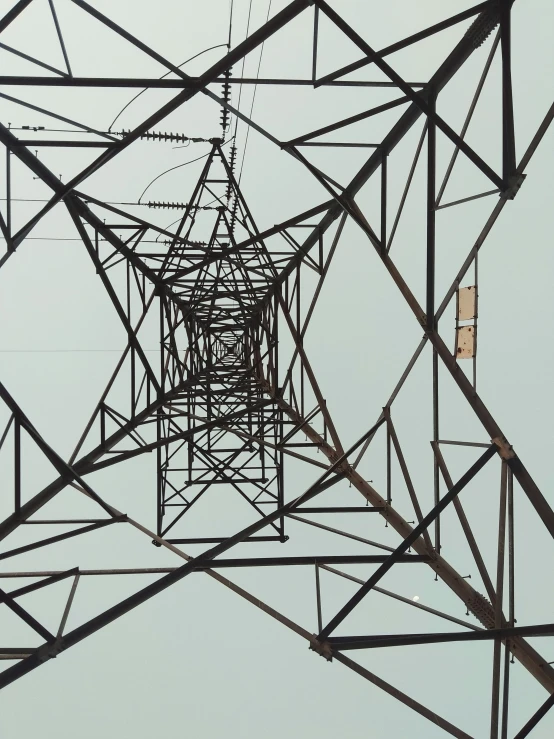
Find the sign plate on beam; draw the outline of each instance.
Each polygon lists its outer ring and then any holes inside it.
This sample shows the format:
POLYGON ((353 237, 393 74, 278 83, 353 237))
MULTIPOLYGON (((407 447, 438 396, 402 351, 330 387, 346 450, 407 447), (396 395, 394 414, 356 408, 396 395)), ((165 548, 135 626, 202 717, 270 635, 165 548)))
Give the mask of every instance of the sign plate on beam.
POLYGON ((476 286, 467 286, 469 287, 459 288, 458 290, 457 313, 457 317, 459 321, 471 320, 475 318, 476 312, 476 286))
POLYGON ((456 331, 456 355, 457 359, 472 358, 475 356, 476 342, 476 328, 472 325, 458 327, 456 331))

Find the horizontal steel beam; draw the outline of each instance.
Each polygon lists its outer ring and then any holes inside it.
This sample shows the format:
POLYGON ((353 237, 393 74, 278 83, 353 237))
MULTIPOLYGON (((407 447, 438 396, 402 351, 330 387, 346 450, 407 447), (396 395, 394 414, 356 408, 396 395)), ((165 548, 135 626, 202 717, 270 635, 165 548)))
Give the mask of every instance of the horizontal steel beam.
POLYGON ((481 641, 498 639, 503 640, 515 637, 531 637, 554 636, 554 623, 527 626, 492 629, 475 631, 414 634, 355 636, 331 637, 327 640, 333 649, 346 650, 426 644, 453 642, 481 641))
MULTIPOLYGON (((207 85, 200 77, 191 77, 187 79, 155 78, 121 78, 99 77, 61 77, 0 75, 0 85, 63 87, 147 88, 152 89, 183 89, 198 90, 202 89, 207 85)), ((281 85, 315 87, 313 80, 309 79, 265 78, 235 78, 217 77, 207 84, 214 84, 281 85)), ((335 81, 321 82, 316 86, 353 87, 395 87, 395 83, 379 81, 342 81, 335 81)), ((408 82, 407 84, 416 88, 425 86, 425 82, 408 82)))
POLYGON ((333 507, 309 507, 303 506, 296 509, 296 513, 369 513, 384 512, 384 507, 362 506, 357 507, 353 506, 333 507))
MULTIPOLYGON (((203 565, 197 569, 213 569, 239 567, 284 566, 299 566, 319 564, 380 564, 387 560, 387 555, 327 555, 319 556, 278 557, 254 558, 219 559, 212 560, 209 564, 203 565)), ((417 555, 405 555, 397 562, 406 563, 419 563, 428 561, 429 557, 417 555)))

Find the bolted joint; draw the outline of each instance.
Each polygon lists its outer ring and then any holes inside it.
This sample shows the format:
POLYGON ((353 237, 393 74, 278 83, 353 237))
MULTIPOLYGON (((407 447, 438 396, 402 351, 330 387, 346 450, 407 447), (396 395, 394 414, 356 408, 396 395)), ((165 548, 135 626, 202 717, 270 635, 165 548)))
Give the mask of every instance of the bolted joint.
POLYGON ((518 192, 526 176, 525 174, 517 174, 508 178, 508 187, 499 194, 501 199, 513 200, 518 192))
POLYGON ((43 645, 37 650, 36 655, 40 662, 43 663, 51 659, 56 658, 59 653, 65 649, 58 638, 54 643, 48 643, 43 645))
POLYGON ((498 452, 502 459, 506 460, 506 461, 515 457, 515 453, 512 446, 507 441, 504 437, 496 437, 491 440, 498 448, 498 452))
MULTIPOLYGON (((433 547, 432 549, 426 549, 426 553, 432 562, 436 562, 440 556, 440 551, 433 547)), ((387 515, 388 517, 388 509, 391 508, 390 504, 386 503, 385 507, 384 516, 388 522, 387 515)), ((436 575, 439 575, 440 566, 436 566, 435 571, 436 575)))
POLYGON ((495 619, 494 610, 489 600, 482 594, 474 592, 471 598, 466 601, 466 605, 469 611, 488 629, 495 628, 495 619))
POLYGON ((333 654, 331 646, 328 642, 322 642, 318 641, 317 637, 314 633, 310 641, 310 650, 314 651, 331 663, 333 654))

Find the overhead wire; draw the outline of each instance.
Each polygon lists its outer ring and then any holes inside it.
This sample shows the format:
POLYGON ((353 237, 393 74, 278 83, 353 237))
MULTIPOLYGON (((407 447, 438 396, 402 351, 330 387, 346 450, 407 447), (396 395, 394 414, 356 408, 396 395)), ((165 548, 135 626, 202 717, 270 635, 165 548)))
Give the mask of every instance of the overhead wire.
MULTIPOLYGON (((83 239, 76 237, 48 237, 26 237, 25 241, 35 240, 46 241, 70 241, 82 243, 83 239)), ((141 240, 141 244, 151 243, 152 244, 160 243, 158 239, 145 239, 141 240)), ((99 242, 104 243, 110 243, 105 239, 99 239, 99 242)), ((5 236, 0 236, 0 240, 5 240, 5 236)))
POLYGON ((230 0, 229 28, 228 41, 228 42, 227 46, 229 51, 231 49, 232 33, 233 10, 234 8, 234 0, 230 0))
MULTIPOLYGON (((238 184, 240 185, 245 159, 246 152, 249 138, 250 126, 248 126, 242 155, 240 171, 239 170, 238 184)), ((257 72, 255 78, 257 80, 259 79, 260 72, 265 43, 265 39, 261 46, 257 72)), ((252 116, 255 102, 257 89, 257 82, 254 85, 252 100, 250 109, 249 118, 252 119, 252 116)), ((266 18, 266 23, 268 22, 272 4, 272 0, 269 0, 266 18)))
MULTIPOLYGON (((60 353, 95 352, 113 352, 122 353, 125 349, 84 349, 76 348, 74 349, 0 349, 0 353, 60 353)), ((144 352, 155 352, 160 351, 160 349, 143 349, 144 352)))
MULTIPOLYGON (((138 199, 138 204, 140 204, 143 196, 153 183, 166 174, 177 169, 205 158, 209 155, 209 151, 207 154, 176 166, 170 168, 160 174, 151 181, 146 187, 138 199)), ((234 0, 230 0, 229 28, 227 48, 230 49, 231 45, 232 26, 233 14, 234 0)), ((223 146, 233 139, 231 136, 229 139, 221 144, 223 146)), ((179 148, 186 148, 189 144, 184 147, 173 147, 174 149, 179 148)), ((197 57, 192 57, 189 61, 197 57)), ((218 47, 210 47, 214 49, 218 47)), ((219 46, 226 46, 224 44, 219 46)), ((167 76, 168 72, 164 77, 167 76)), ((186 64, 187 62, 182 63, 186 64)))
MULTIPOLYGON (((250 21, 251 17, 252 4, 252 0, 250 0, 247 20, 247 24, 245 40, 249 38, 250 21)), ((242 82, 239 87, 239 94, 237 106, 237 110, 241 111, 240 110, 240 105, 242 93, 243 86, 242 82)), ((244 78, 244 72, 246 56, 245 54, 242 59, 241 74, 241 79, 244 78)), ((238 118, 235 119, 235 125, 234 138, 236 138, 238 122, 238 118)))
MULTIPOLYGON (((135 206, 139 205, 143 206, 147 206, 147 203, 142 203, 123 201, 103 201, 107 205, 114 205, 135 206)), ((36 202, 47 203, 51 201, 48 199, 43 199, 21 198, 10 198, 10 202, 36 202)), ((7 201, 7 198, 0 198, 0 201, 7 201)), ((90 202, 85 199, 84 199, 85 202, 90 202)))
MULTIPOLYGON (((119 201, 105 201, 109 205, 120 205, 129 206, 146 205, 141 200, 151 185, 167 173, 201 160, 209 156, 209 152, 201 156, 170 168, 156 176, 144 189, 137 202, 119 201)), ((231 48, 234 0, 230 0, 229 27, 227 44, 220 44, 207 48, 178 65, 179 69, 203 54, 215 49, 223 47, 231 48)), ((126 109, 142 94, 151 88, 145 88, 136 95, 121 109, 108 128, 109 134, 117 120, 126 109)), ((75 241, 80 241, 80 239, 47 237, 28 237, 28 240, 75 241)), ((49 202, 48 199, 18 198, 9 198, 13 202, 49 202)), ((56 132, 80 132, 79 129, 46 129, 40 126, 40 130, 56 132)), ((246 38, 248 39, 252 6, 252 0, 250 0, 248 13, 246 38)), ((223 147, 236 137, 237 124, 235 122, 235 133, 226 141, 222 143, 223 147)), ((29 126, 25 126, 17 130, 39 130, 29 126)), ((170 70, 158 79, 163 79, 172 74, 170 70)), ((243 56, 241 75, 243 77, 245 60, 243 56)), ((178 146, 172 148, 187 148, 191 141, 184 146, 178 146)), ((242 83, 239 92, 239 107, 242 90, 242 83)), ((269 1, 268 16, 271 5, 271 0, 269 1)), ((181 219, 176 219, 169 227, 181 219)), ((210 206, 216 200, 209 202, 210 206)), ((1 202, 7 198, 0 198, 1 202)))
MULTIPOLYGON (((205 158, 209 156, 210 152, 206 153, 206 154, 184 163, 175 166, 168 169, 161 173, 152 180, 147 186, 142 193, 138 199, 137 204, 140 205, 141 203, 140 201, 146 192, 153 183, 166 174, 174 170, 195 162, 205 158)), ((222 147, 229 143, 232 139, 232 137, 226 141, 222 143, 222 147)), ((176 148, 183 148, 181 147, 173 147, 176 148)))
MULTIPOLYGON (((150 182, 141 195, 138 200, 139 205, 142 198, 150 186, 158 179, 169 172, 186 165, 207 157, 209 152, 201 157, 171 168, 160 174, 150 182)), ((230 0, 229 24, 228 41, 227 47, 230 49, 232 40, 232 26, 233 20, 234 0, 230 0)), ((221 144, 222 147, 235 139, 236 135, 236 124, 235 126, 235 133, 226 141, 221 144)), ((252 0, 250 0, 248 20, 247 37, 250 20, 250 13, 252 4, 252 0)), ((181 219, 177 219, 167 226, 166 229, 169 228, 179 221, 181 219)), ((188 144, 184 146, 178 146, 172 147, 173 149, 186 148, 188 144)), ((216 200, 212 200, 208 205, 210 205, 216 200)), ((244 70, 244 57, 242 70, 244 70)), ((240 92, 239 94, 239 102, 240 100, 240 92)))
MULTIPOLYGON (((123 349, 63 349, 0 349, 1 354, 41 353, 121 353, 123 349)), ((123 201, 107 201, 105 204, 130 206, 145 205, 141 202, 142 198, 151 185, 164 175, 176 169, 186 166, 209 156, 209 151, 208 153, 189 161, 175 166, 161 173, 150 182, 144 190, 136 203, 123 201)), ((210 47, 195 55, 177 66, 181 67, 205 53, 224 46, 231 49, 234 0, 230 0, 230 9, 228 43, 210 47)), ((121 109, 108 128, 108 132, 111 132, 114 125, 123 112, 141 95, 150 88, 145 88, 136 95, 121 109)), ((82 239, 63 237, 27 237, 27 240, 79 242, 82 239)), ((46 199, 22 198, 9 198, 14 202, 50 202, 46 199)), ((55 132, 64 132, 79 133, 80 129, 46 129, 42 126, 40 130, 55 132)), ((247 37, 249 30, 252 4, 252 0, 250 0, 248 18, 247 37)), ((235 126, 235 134, 221 145, 224 146, 236 137, 236 124, 235 126)), ((159 349, 144 349, 145 352, 159 352, 159 349)), ((31 130, 35 127, 21 127, 21 130, 31 130)), ((158 241, 159 235, 156 240, 151 242, 146 240, 142 243, 154 243, 158 241)), ((160 77, 162 80, 172 72, 168 72, 160 77)), ((242 89, 241 84, 239 94, 239 106, 242 89)), ((242 72, 244 71, 244 59, 243 57, 242 72)), ((217 198, 208 204, 216 202, 217 198)), ((180 220, 176 220, 169 227, 180 220)), ((0 198, 0 200, 8 200, 5 198, 0 198)), ((172 147, 176 148, 187 148, 185 147, 172 147)), ((186 145, 190 144, 190 140, 186 145)))
MULTIPOLYGON (((129 101, 120 111, 110 125, 108 130, 110 131, 117 120, 126 109, 141 95, 145 92, 151 89, 147 87, 142 90, 129 101)), ((215 49, 227 46, 227 44, 219 44, 214 46, 207 48, 186 60, 186 61, 176 66, 180 68, 192 61, 203 54, 215 49)), ((173 72, 170 70, 158 79, 163 79, 173 72)))

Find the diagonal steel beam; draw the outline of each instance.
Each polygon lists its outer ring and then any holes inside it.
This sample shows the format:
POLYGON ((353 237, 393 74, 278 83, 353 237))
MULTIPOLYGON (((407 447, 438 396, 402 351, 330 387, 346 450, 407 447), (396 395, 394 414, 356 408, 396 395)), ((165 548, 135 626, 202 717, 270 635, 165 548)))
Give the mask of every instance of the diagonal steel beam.
POLYGON ((387 75, 410 100, 419 107, 429 120, 441 130, 500 190, 505 190, 505 184, 502 178, 435 112, 434 107, 402 79, 387 63, 383 61, 375 51, 323 0, 316 0, 317 4, 326 15, 368 56, 383 73, 387 75))
POLYGON ((0 20, 0 33, 6 29, 21 13, 23 10, 31 4, 32 0, 19 0, 0 20))
MULTIPOLYGON (((428 565, 437 575, 455 594, 487 629, 494 627, 495 619, 494 609, 488 601, 469 584, 448 562, 445 558, 435 553, 428 565)), ((404 539, 411 535, 414 529, 386 499, 349 464, 344 464, 340 470, 345 477, 364 497, 371 505, 382 509, 382 515, 390 526, 404 539)), ((511 639, 510 646, 513 654, 540 683, 550 692, 554 692, 554 669, 527 643, 522 639, 511 639)), ((293 408, 281 397, 275 397, 275 391, 266 383, 260 381, 266 393, 275 398, 277 403, 288 416, 297 424, 302 424, 303 431, 306 435, 333 464, 337 458, 336 450, 309 424, 305 422, 293 408)), ((412 547, 416 553, 423 555, 429 554, 424 541, 421 537, 412 542, 412 547)))
POLYGON ((196 86, 182 91, 174 98, 159 109, 120 141, 115 142, 95 160, 66 184, 62 183, 25 148, 17 145, 17 139, 13 140, 6 135, 7 128, 0 127, 0 140, 12 151, 21 158, 24 163, 52 189, 55 194, 49 203, 37 214, 15 236, 14 243, 15 247, 25 238, 42 218, 58 203, 88 177, 106 164, 123 151, 143 134, 217 79, 221 75, 298 15, 310 5, 309 0, 293 0, 290 4, 233 49, 198 78, 196 86))

